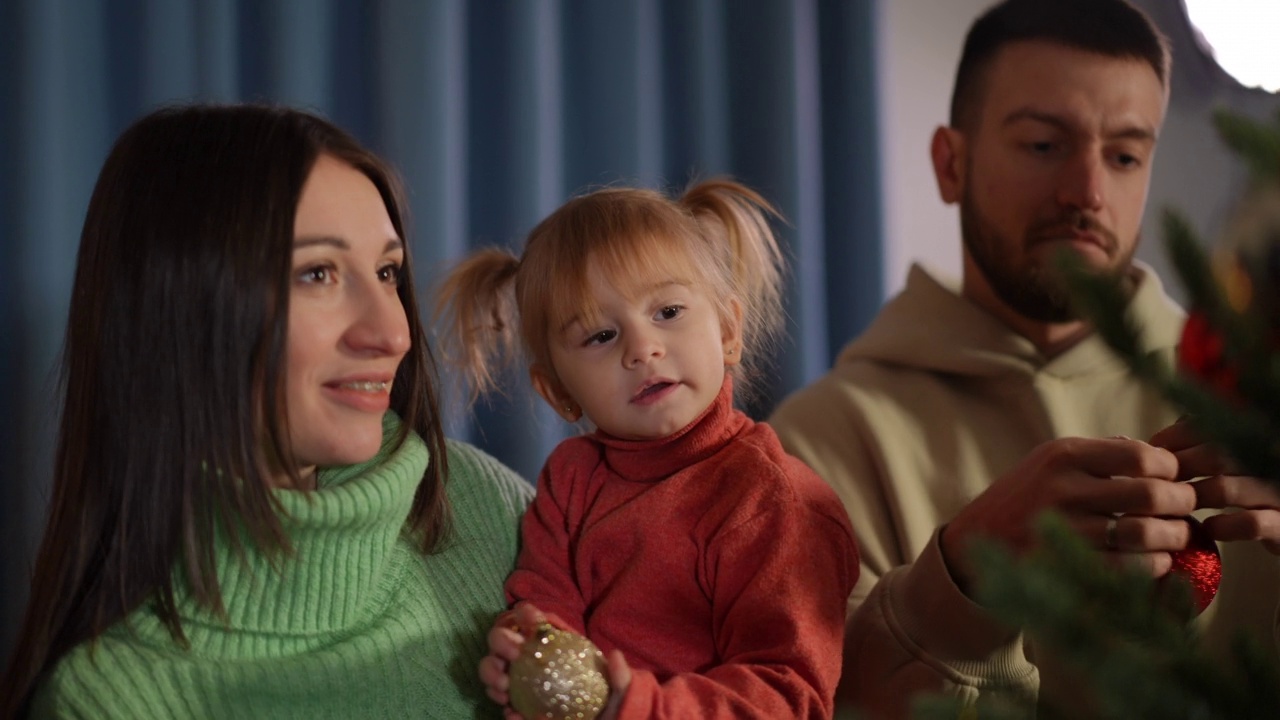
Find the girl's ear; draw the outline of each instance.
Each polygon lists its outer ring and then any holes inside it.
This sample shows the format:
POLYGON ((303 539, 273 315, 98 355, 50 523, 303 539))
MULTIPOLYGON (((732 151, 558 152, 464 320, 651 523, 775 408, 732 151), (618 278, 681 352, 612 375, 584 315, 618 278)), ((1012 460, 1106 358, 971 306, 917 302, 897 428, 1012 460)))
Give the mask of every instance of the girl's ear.
POLYGON ((582 416, 581 408, 567 393, 557 379, 543 367, 535 362, 530 369, 530 378, 533 386, 537 393, 552 407, 555 412, 567 422, 576 423, 582 416))
POLYGON ((732 366, 740 363, 742 354, 742 337, 743 309, 740 301, 735 297, 729 300, 730 316, 721 321, 722 343, 724 362, 726 366, 732 366))

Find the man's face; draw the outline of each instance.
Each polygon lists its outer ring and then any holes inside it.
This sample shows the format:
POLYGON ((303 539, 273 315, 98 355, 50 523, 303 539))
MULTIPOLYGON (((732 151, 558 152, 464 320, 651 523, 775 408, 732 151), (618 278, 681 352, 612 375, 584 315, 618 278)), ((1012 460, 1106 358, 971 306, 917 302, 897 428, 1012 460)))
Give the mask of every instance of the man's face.
POLYGON ((970 128, 962 128, 964 151, 958 191, 965 253, 997 298, 1017 313, 1037 322, 1065 322, 1075 319, 1066 292, 1053 273, 1054 256, 1062 249, 1070 249, 1095 271, 1122 272, 1128 268, 1137 245, 1157 135, 1164 114, 1165 92, 1154 70, 1143 60, 1113 58, 1045 42, 1018 42, 1001 50, 989 66, 970 128))

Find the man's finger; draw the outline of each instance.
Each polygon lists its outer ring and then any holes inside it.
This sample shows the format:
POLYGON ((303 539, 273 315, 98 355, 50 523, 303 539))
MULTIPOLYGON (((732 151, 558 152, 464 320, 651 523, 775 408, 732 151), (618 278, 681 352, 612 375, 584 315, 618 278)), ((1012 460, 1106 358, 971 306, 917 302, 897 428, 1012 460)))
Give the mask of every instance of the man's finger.
POLYGON ((1203 443, 1179 450, 1175 453, 1179 464, 1178 480, 1189 480, 1194 478, 1210 476, 1233 472, 1233 467, 1231 463, 1216 446, 1207 443, 1203 443))
POLYGON ((1206 530, 1213 539, 1227 542, 1260 540, 1273 545, 1280 541, 1280 509, 1264 509, 1262 510, 1245 510, 1237 512, 1228 512, 1208 518, 1203 523, 1206 530))
POLYGON ((1203 443, 1203 438, 1193 430, 1186 416, 1182 416, 1179 420, 1155 433, 1148 442, 1154 446, 1163 448, 1176 453, 1180 451, 1203 443))
POLYGON ((1136 569, 1153 578, 1160 578, 1169 573, 1173 565, 1172 557, 1169 552, 1154 551, 1150 552, 1126 552, 1108 553, 1122 566, 1136 569))
POLYGON ((1073 468, 1099 478, 1107 478, 1115 476, 1140 477, 1174 480, 1178 473, 1178 460, 1172 452, 1134 439, 1118 438, 1064 438, 1041 446, 1041 451, 1048 453, 1047 462, 1066 468, 1073 468))
POLYGON ((1195 490, 1198 508, 1229 508, 1233 507, 1251 509, 1280 508, 1280 492, 1273 483, 1253 477, 1234 475, 1218 475, 1188 484, 1195 490))
POLYGON ((1123 515, 1116 517, 1108 515, 1091 514, 1079 517, 1074 524, 1082 536, 1093 540, 1096 547, 1102 550, 1127 553, 1168 552, 1184 549, 1190 541, 1191 535, 1190 527, 1186 520, 1135 515, 1123 515))
POLYGON ((1180 517, 1189 514, 1196 508, 1198 497, 1196 491, 1188 484, 1147 477, 1111 477, 1090 482, 1074 483, 1070 489, 1071 495, 1063 499, 1062 508, 1104 515, 1121 513, 1145 516, 1163 516, 1180 517))

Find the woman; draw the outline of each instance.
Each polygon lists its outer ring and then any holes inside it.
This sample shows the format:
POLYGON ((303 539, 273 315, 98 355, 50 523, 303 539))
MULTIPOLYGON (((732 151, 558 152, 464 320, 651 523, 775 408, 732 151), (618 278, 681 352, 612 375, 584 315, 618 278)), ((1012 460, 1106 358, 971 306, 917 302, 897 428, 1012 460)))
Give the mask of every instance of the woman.
POLYGON ((330 122, 295 110, 257 106, 190 106, 157 111, 134 124, 118 139, 98 179, 83 229, 64 351, 62 412, 50 514, 16 651, 0 686, 0 717, 470 717, 489 709, 473 669, 485 652, 484 633, 503 604, 502 583, 514 563, 518 517, 528 501, 529 485, 476 448, 444 440, 432 380, 434 368, 417 311, 397 189, 385 165, 330 122))

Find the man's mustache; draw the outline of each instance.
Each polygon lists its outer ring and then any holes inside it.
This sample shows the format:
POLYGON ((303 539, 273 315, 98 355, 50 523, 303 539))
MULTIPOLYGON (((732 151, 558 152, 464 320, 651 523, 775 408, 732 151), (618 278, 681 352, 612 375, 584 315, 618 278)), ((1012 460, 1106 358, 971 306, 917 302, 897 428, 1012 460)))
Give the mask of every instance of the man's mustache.
POLYGON ((1083 233, 1093 235, 1108 254, 1114 254, 1118 248, 1118 241, 1116 235, 1093 216, 1077 210, 1073 210, 1052 218, 1037 222, 1028 229, 1027 236, 1033 243, 1047 240, 1064 238, 1083 233))

